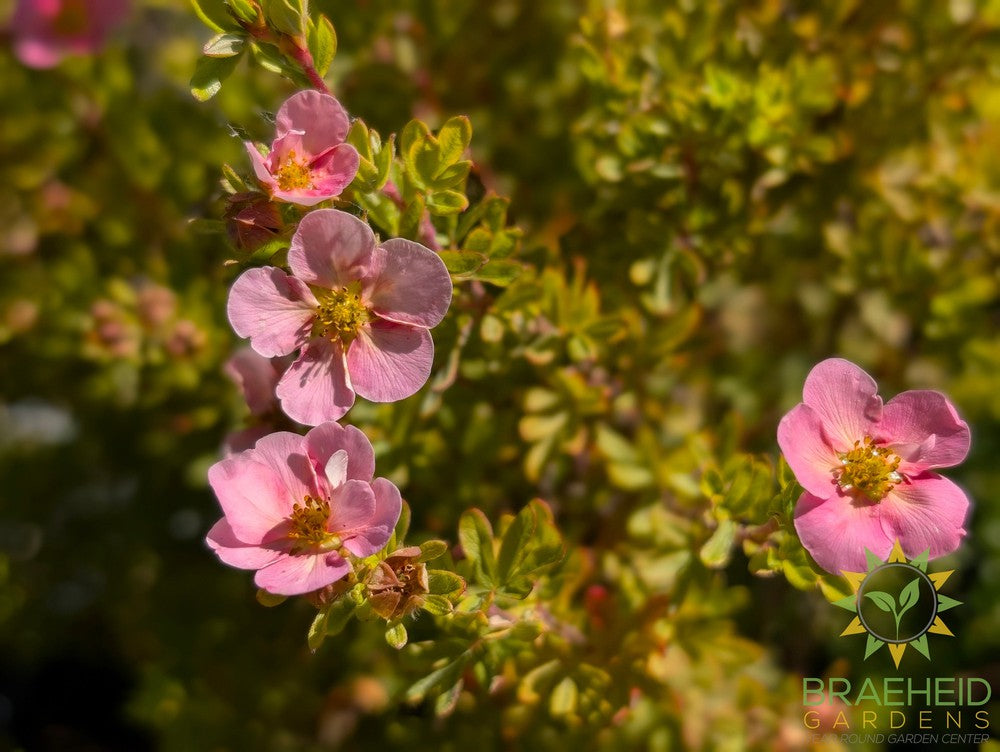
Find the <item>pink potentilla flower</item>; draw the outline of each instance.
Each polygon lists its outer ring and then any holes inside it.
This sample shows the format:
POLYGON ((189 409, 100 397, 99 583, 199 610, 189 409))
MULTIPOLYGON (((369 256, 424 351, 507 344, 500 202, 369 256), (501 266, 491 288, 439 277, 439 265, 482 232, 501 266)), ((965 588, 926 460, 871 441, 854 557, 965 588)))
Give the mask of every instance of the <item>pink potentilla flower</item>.
POLYGON ((292 276, 275 267, 253 268, 241 274, 231 289, 228 305, 229 320, 238 335, 250 338, 252 348, 265 357, 289 354, 300 348, 300 354, 278 383, 276 392, 284 412, 299 423, 310 425, 341 418, 353 404, 356 394, 375 402, 397 401, 413 394, 426 382, 431 370, 434 348, 429 329, 441 321, 449 306, 453 289, 448 271, 438 255, 413 241, 396 238, 376 246, 374 234, 363 221, 338 210, 324 209, 306 214, 292 239, 288 257, 292 276))
POLYGON ((272 433, 258 440, 254 448, 218 462, 209 469, 208 477, 225 515, 208 533, 207 543, 224 563, 239 568, 257 570, 254 583, 273 594, 296 595, 319 590, 352 572, 351 556, 368 557, 386 546, 401 511, 401 497, 395 485, 383 478, 374 478, 374 455, 370 442, 359 429, 328 422, 313 429, 305 437, 287 432, 272 433))
POLYGON ((110 32, 124 19, 130 5, 129 0, 19 0, 10 24, 15 53, 22 63, 32 68, 49 68, 57 65, 66 54, 86 54, 95 52, 101 48, 110 32))
POLYGON ((795 510, 795 527, 803 544, 821 567, 830 572, 866 570, 865 548, 884 559, 897 538, 904 552, 912 558, 928 549, 932 558, 955 551, 966 531, 963 526, 970 502, 961 488, 931 470, 959 464, 970 448, 970 430, 943 393, 927 390, 906 391, 883 405, 874 380, 856 365, 843 359, 828 359, 816 365, 806 379, 802 402, 784 417, 778 427, 778 442, 803 491, 795 510))
POLYGON ((276 137, 267 156, 263 156, 252 142, 244 142, 257 178, 276 199, 308 207, 337 196, 353 181, 359 166, 359 155, 354 147, 344 142, 349 129, 349 120, 346 112, 334 97, 314 90, 305 90, 292 95, 280 108, 276 117, 276 137))

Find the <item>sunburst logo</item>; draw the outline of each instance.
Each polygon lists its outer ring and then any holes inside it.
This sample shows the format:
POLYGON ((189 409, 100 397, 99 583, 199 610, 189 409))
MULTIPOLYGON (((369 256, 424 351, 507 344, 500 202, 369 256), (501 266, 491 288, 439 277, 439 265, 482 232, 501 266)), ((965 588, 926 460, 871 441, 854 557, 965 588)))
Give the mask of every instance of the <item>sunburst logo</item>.
POLYGON ((939 614, 962 603, 938 592, 954 570, 928 574, 928 550, 908 562, 897 540, 885 562, 866 549, 867 572, 842 572, 854 591, 852 595, 835 602, 838 606, 857 614, 840 635, 867 634, 866 659, 886 645, 897 669, 909 645, 930 661, 928 634, 954 636, 939 614))

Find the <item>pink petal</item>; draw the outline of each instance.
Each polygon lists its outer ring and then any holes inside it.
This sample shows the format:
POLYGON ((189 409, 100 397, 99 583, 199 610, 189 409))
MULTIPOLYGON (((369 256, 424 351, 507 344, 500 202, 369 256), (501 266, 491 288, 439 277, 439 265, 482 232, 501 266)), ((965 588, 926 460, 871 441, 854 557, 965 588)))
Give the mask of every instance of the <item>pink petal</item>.
POLYGON ((355 535, 345 541, 344 546, 356 556, 364 557, 369 556, 379 551, 387 544, 400 515, 402 502, 398 488, 385 478, 377 478, 372 484, 376 502, 376 507, 373 514, 363 529, 359 530, 355 535))
POLYGON ((330 197, 339 195, 353 180, 358 170, 360 162, 360 157, 356 149, 351 144, 340 144, 317 157, 310 163, 313 185, 315 190, 330 197))
POLYGON ((823 432, 822 422, 814 410, 807 405, 801 403, 786 414, 779 424, 777 434, 779 446, 800 485, 812 494, 820 498, 827 498, 835 494, 837 489, 835 477, 833 471, 841 466, 839 458, 827 441, 823 432))
POLYGON ((314 90, 304 90, 294 94, 283 103, 276 116, 276 137, 281 138, 290 132, 299 131, 303 132, 302 140, 304 149, 312 156, 317 155, 329 148, 344 141, 348 132, 350 123, 346 111, 334 97, 314 90))
POLYGON ((330 457, 338 451, 345 450, 348 456, 347 479, 354 479, 370 482, 374 475, 375 461, 372 445, 363 432, 353 426, 344 426, 330 421, 314 428, 306 434, 306 450, 318 468, 324 468, 330 457))
POLYGON ((237 334, 242 337, 250 337, 253 350, 266 357, 271 357, 288 354, 305 344, 310 334, 315 308, 318 303, 306 284, 275 267, 263 267, 246 270, 235 282, 230 292, 227 309, 230 322, 237 334))
POLYGON ((258 181, 270 189, 277 188, 277 183, 260 152, 253 143, 245 140, 244 145, 249 156, 256 177, 258 181))
POLYGON ((207 535, 206 542, 224 564, 243 569, 258 569, 272 563, 281 555, 280 551, 255 545, 248 545, 237 539, 228 521, 224 517, 214 525, 207 535))
POLYGON ((877 385, 869 375, 854 364, 844 359, 834 358, 825 360, 814 366, 807 377, 803 390, 803 401, 816 411, 823 423, 826 435, 836 451, 848 451, 854 443, 873 433, 873 424, 881 417, 882 402, 877 393, 877 385))
POLYGON ((911 558, 929 549, 931 560, 957 550, 966 531, 963 526, 971 503, 965 493, 951 481, 931 472, 927 472, 896 486, 880 504, 882 524, 885 535, 891 540, 899 539, 903 551, 911 558))
POLYGON ((292 131, 283 136, 277 138, 272 142, 267 162, 267 166, 272 173, 276 173, 291 154, 295 152, 295 161, 302 163, 308 162, 309 157, 302 143, 303 137, 302 132, 292 131))
POLYGON ((431 370, 434 349, 431 337, 428 330, 382 320, 378 320, 360 330, 358 336, 350 346, 347 356, 347 366, 355 392, 365 398, 374 402, 390 402, 409 397, 421 388, 426 382, 431 370))
POLYGON ((367 224, 347 213, 332 209, 321 209, 309 213, 302 219, 292 239, 288 255, 288 262, 295 276, 308 283, 327 288, 343 288, 360 279, 368 272, 375 247, 374 234, 367 224))
POLYGON ((251 412, 256 415, 261 415, 271 411, 275 405, 275 397, 274 392, 280 373, 271 359, 263 357, 250 348, 240 349, 229 358, 224 367, 225 371, 241 390, 251 412))
POLYGON ((395 238, 387 241, 375 249, 370 278, 366 282, 366 297, 373 310, 381 317, 395 322, 431 328, 441 321, 448 309, 452 295, 452 282, 444 263, 436 253, 410 240, 395 238))
POLYGON ((291 514, 293 504, 302 501, 305 496, 316 496, 318 492, 314 470, 306 454, 306 447, 304 437, 288 431, 281 431, 268 434, 257 441, 249 456, 255 461, 268 466, 280 479, 285 492, 284 497, 284 504, 280 506, 283 518, 291 514))
POLYGON ((278 188, 274 188, 271 193, 273 198, 282 201, 308 207, 313 206, 336 196, 339 192, 329 192, 324 190, 310 189, 298 189, 285 191, 278 188))
POLYGON ((316 425, 341 418, 354 403, 354 392, 348 383, 341 344, 320 338, 313 338, 303 349, 300 356, 285 373, 277 385, 276 393, 281 403, 282 410, 292 419, 305 425, 316 425))
POLYGON ((285 518, 289 504, 287 491, 281 478, 269 467, 250 458, 250 451, 215 463, 208 471, 208 480, 236 537, 247 545, 258 544, 274 539, 274 530, 285 518))
POLYGON ((351 565, 334 551, 329 553, 296 555, 284 554, 271 564, 259 570, 255 577, 256 585, 271 593, 282 595, 299 595, 317 590, 345 577, 351 570, 351 565))
POLYGON ((802 543, 821 568, 836 575, 843 571, 861 572, 866 571, 865 548, 884 559, 891 550, 893 539, 885 534, 881 520, 880 505, 839 494, 828 499, 822 499, 806 492, 801 495, 796 506, 794 524, 802 543))
POLYGON ((367 526, 375 513, 377 505, 375 496, 370 483, 359 480, 348 480, 342 485, 332 491, 330 503, 332 508, 328 528, 332 532, 342 537, 355 534, 367 526))
POLYGON ((916 473, 926 468, 949 467, 961 463, 968 454, 971 441, 969 427, 958 415, 954 407, 943 394, 930 390, 916 390, 900 393, 885 405, 882 418, 876 429, 881 443, 891 446, 904 461, 900 468, 903 473, 916 473))

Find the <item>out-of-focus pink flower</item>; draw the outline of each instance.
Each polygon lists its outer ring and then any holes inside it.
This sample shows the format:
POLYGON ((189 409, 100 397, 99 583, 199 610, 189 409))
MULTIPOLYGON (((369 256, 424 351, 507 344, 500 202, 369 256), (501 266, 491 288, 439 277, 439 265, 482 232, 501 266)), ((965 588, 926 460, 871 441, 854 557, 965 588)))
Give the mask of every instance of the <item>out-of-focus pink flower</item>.
POLYGON ((123 21, 130 4, 129 0, 19 0, 10 24, 15 53, 22 63, 32 68, 49 68, 58 64, 66 54, 93 54, 101 48, 110 32, 123 21))
POLYGON ((239 568, 256 570, 255 583, 266 591, 282 595, 297 595, 319 590, 351 573, 350 557, 369 557, 387 544, 401 511, 401 497, 395 485, 383 478, 374 479, 374 454, 368 439, 356 428, 328 422, 311 430, 305 437, 287 432, 272 433, 258 440, 254 448, 218 462, 209 469, 208 478, 225 515, 208 533, 207 543, 224 563, 239 568))
POLYGON ((262 422, 227 434, 222 448, 227 457, 253 447, 260 438, 276 430, 273 419, 279 408, 275 392, 277 383, 291 361, 291 358, 264 358, 248 347, 243 347, 232 355, 224 366, 224 370, 241 391, 252 415, 263 418, 262 422))
POLYGON ((288 255, 292 276, 273 266, 246 270, 234 283, 228 301, 228 318, 238 335, 250 338, 252 349, 266 357, 285 355, 302 348, 298 357, 281 378, 275 390, 286 415, 303 424, 312 425, 342 417, 354 402, 355 393, 374 402, 396 401, 412 395, 426 382, 431 370, 434 348, 429 329, 441 321, 451 303, 452 285, 446 267, 438 255, 415 242, 396 238, 376 246, 374 234, 366 224, 344 212, 325 208, 306 214, 294 235, 288 255))
POLYGON ((246 346, 236 351, 225 364, 224 370, 242 392, 252 415, 261 416, 273 412, 278 407, 275 395, 275 389, 280 378, 290 362, 288 358, 265 358, 246 346))
POLYGON ((884 559, 898 538, 904 552, 912 558, 928 549, 932 558, 955 551, 966 531, 963 527, 970 501, 960 488, 931 469, 956 465, 966 457, 970 446, 970 430, 943 393, 927 390, 906 391, 883 405, 874 380, 856 365, 843 359, 828 359, 816 365, 806 379, 802 402, 784 417, 778 427, 778 442, 803 491, 795 510, 795 527, 805 547, 821 567, 830 572, 866 570, 865 548, 884 559))
POLYGON ((257 178, 268 189, 274 198, 287 202, 310 206, 339 195, 355 177, 359 166, 359 155, 354 147, 344 142, 350 126, 347 114, 335 97, 313 90, 299 91, 285 101, 276 115, 276 136, 265 158, 252 142, 244 142, 257 178))

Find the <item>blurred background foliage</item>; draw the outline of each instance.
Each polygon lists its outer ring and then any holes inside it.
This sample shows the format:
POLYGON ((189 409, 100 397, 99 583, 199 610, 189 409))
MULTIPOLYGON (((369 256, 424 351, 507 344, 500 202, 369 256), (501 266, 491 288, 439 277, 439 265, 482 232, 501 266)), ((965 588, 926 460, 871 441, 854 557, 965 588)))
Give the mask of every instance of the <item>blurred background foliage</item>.
MULTIPOLYGON (((209 32, 182 3, 143 0, 102 53, 37 72, 0 48, 0 256, 0 741, 16 749, 309 750, 405 745, 420 749, 802 749, 812 742, 801 721, 800 675, 871 676, 887 669, 839 635, 843 616, 825 601, 843 585, 816 572, 788 526, 796 491, 777 455, 774 430, 814 363, 833 354, 852 359, 876 376, 885 397, 911 387, 946 390, 973 428, 973 453, 953 476, 976 500, 967 543, 942 566, 959 568, 948 589, 966 604, 948 614, 956 638, 933 643, 933 675, 976 674, 1000 682, 1000 470, 993 458, 1000 449, 1000 2, 926 0, 798 2, 369 0, 313 3, 335 26, 340 44, 327 80, 346 108, 386 138, 417 116, 435 130, 455 114, 469 115, 474 131, 469 193, 509 195, 507 214, 481 226, 492 237, 513 221, 523 233, 500 238, 521 266, 517 279, 457 280, 452 313, 434 333, 438 353, 432 382, 417 396, 395 405, 358 404, 349 416, 374 442, 379 472, 398 482, 413 511, 412 538, 458 540, 459 516, 475 506, 502 532, 532 498, 547 501, 569 554, 525 602, 541 631, 491 643, 450 672, 445 701, 411 687, 454 654, 429 615, 408 624, 411 646, 396 653, 372 624, 354 623, 312 655, 303 636, 313 609, 303 601, 263 610, 245 573, 219 566, 201 541, 219 512, 204 480, 227 432, 248 421, 242 399, 221 369, 236 343, 223 314, 235 251, 197 220, 222 218, 221 164, 247 169, 231 123, 264 140, 272 113, 295 86, 244 61, 209 103, 194 100, 187 85, 209 32)), ((921 677, 930 669, 915 658, 902 669, 921 677)))

